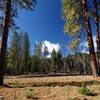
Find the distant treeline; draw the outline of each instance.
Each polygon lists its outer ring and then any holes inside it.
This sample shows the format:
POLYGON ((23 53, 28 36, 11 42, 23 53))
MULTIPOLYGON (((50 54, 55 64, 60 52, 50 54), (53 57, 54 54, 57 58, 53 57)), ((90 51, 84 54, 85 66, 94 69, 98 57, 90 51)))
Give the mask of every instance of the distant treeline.
POLYGON ((47 56, 49 53, 47 45, 46 47, 45 45, 44 50, 42 50, 42 42, 39 42, 35 44, 34 49, 34 53, 31 57, 30 50, 30 46, 29 39, 27 33, 23 33, 19 35, 18 33, 14 32, 14 33, 10 42, 10 47, 9 45, 7 54, 6 59, 6 65, 5 70, 6 74, 10 74, 14 75, 19 74, 49 74, 66 73, 67 75, 74 74, 91 74, 91 70, 89 62, 89 55, 84 53, 76 53, 72 55, 70 53, 68 56, 64 57, 62 56, 62 52, 59 50, 57 53, 54 48, 51 54, 51 56, 49 59, 47 56))

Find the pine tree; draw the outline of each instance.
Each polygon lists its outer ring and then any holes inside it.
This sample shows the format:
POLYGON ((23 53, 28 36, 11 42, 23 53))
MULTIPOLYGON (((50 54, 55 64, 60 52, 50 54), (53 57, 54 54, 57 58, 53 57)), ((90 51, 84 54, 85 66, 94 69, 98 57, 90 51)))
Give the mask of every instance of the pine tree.
POLYGON ((29 64, 30 60, 29 62, 30 58, 30 47, 29 38, 27 33, 24 33, 23 40, 23 50, 22 61, 23 71, 24 73, 28 73, 29 67, 30 67, 29 64))
POLYGON ((23 73, 23 60, 22 62, 23 58, 23 39, 24 35, 23 32, 20 32, 19 35, 19 66, 18 71, 19 73, 23 73))
POLYGON ((40 71, 40 69, 41 61, 39 57, 35 55, 33 55, 32 58, 31 63, 32 61, 31 72, 34 73, 39 73, 40 71))
POLYGON ((34 50, 34 54, 40 58, 42 57, 42 42, 41 41, 37 41, 35 44, 34 50))
POLYGON ((32 58, 32 69, 31 67, 32 71, 33 72, 42 72, 42 60, 41 62, 42 58, 42 42, 38 41, 35 43, 34 50, 34 54, 32 58))
POLYGON ((45 45, 43 53, 43 57, 46 58, 49 53, 47 45, 46 47, 45 45))
POLYGON ((97 57, 98 61, 97 59, 98 65, 98 71, 100 75, 100 36, 99 23, 99 19, 98 10, 99 12, 97 4, 97 0, 93 0, 94 4, 94 19, 96 30, 96 37, 97 51, 97 57))
POLYGON ((9 30, 10 22, 15 22, 11 20, 11 18, 16 17, 19 8, 27 10, 32 10, 33 6, 36 4, 36 0, 29 0, 31 1, 27 0, 21 0, 23 1, 17 0, 2 0, 4 1, 1 0, 0 3, 1 7, 0 5, 0 11, 4 12, 3 21, 3 26, 2 24, 3 27, 2 38, 0 54, 0 71, 1 69, 0 74, 0 84, 2 87, 3 83, 4 69, 5 59, 6 53, 7 43, 9 30), (16 9, 17 7, 18 9, 16 9))
POLYGON ((57 71, 59 72, 64 69, 61 68, 63 68, 62 63, 62 54, 60 50, 57 52, 56 58, 57 56, 56 60, 57 58, 57 71))
POLYGON ((92 69, 92 73, 94 77, 97 76, 97 64, 95 54, 93 41, 92 32, 90 24, 89 16, 87 7, 87 3, 86 0, 81 0, 81 2, 83 9, 83 13, 85 20, 85 24, 87 35, 88 46, 90 55, 90 62, 92 69))
POLYGON ((54 48, 51 54, 51 72, 56 72, 57 66, 57 54, 55 50, 54 48))
POLYGON ((93 40, 91 26, 89 25, 91 25, 89 17, 90 17, 89 14, 87 2, 87 0, 78 0, 80 1, 76 0, 62 0, 63 8, 63 16, 65 20, 65 24, 64 29, 65 33, 69 33, 74 36, 75 36, 76 40, 75 38, 73 42, 70 43, 72 43, 71 47, 75 47, 79 42, 79 37, 81 37, 77 34, 82 33, 81 30, 85 28, 87 33, 87 39, 88 45, 90 56, 90 62, 92 70, 93 77, 94 76, 96 76, 97 72, 97 64, 95 55, 94 46, 93 40))
POLYGON ((8 59, 7 63, 8 61, 8 67, 11 67, 13 69, 14 73, 18 74, 16 73, 18 73, 19 62, 20 64, 19 57, 20 50, 19 45, 19 37, 18 33, 14 32, 13 35, 12 39, 11 44, 8 50, 8 54, 7 61, 8 59))
POLYGON ((11 11, 11 0, 7 0, 6 5, 6 7, 4 19, 4 23, 3 27, 4 25, 3 29, 2 38, 1 44, 0 57, 0 71, 1 69, 0 74, 0 86, 4 85, 3 84, 3 80, 4 70, 5 59, 6 53, 7 43, 9 28, 10 17, 11 11))

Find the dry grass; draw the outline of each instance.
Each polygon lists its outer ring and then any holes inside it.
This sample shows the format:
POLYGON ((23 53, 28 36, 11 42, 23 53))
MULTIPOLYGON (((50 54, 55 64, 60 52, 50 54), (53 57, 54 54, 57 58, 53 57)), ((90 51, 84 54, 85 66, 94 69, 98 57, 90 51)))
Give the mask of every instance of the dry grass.
POLYGON ((59 76, 55 77, 41 77, 25 78, 11 77, 5 78, 4 83, 7 85, 4 87, 0 87, 0 95, 4 97, 4 99, 3 100, 35 100, 100 100, 100 83, 99 78, 97 79, 95 79, 91 76, 62 76, 58 77, 59 76), (93 95, 89 96, 84 96, 80 94, 78 90, 79 90, 79 86, 80 86, 83 81, 87 86, 87 88, 91 91, 93 95), (31 98, 26 98, 29 96, 28 95, 33 97, 31 98), (28 94, 26 97, 26 93, 28 94))

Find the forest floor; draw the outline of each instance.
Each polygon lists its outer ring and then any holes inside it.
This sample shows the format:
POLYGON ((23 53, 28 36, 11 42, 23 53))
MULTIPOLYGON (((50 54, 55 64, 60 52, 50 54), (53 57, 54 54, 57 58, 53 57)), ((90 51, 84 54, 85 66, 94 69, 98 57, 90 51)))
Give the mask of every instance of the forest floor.
POLYGON ((1 87, 0 88, 0 100, 100 100, 100 78, 94 78, 91 76, 64 76, 46 77, 24 77, 12 76, 8 76, 10 77, 5 77, 4 82, 5 86, 1 87), (91 91, 92 95, 85 96, 79 93, 79 89, 82 83, 83 82, 84 82, 89 90, 91 91))

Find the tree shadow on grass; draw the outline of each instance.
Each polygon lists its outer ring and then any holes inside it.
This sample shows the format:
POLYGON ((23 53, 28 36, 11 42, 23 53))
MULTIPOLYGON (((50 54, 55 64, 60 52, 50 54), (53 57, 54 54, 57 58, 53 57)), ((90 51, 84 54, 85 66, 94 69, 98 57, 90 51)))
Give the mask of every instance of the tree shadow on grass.
POLYGON ((74 81, 68 82, 40 82, 36 83, 38 82, 34 83, 36 82, 31 83, 19 84, 12 84, 14 83, 8 84, 4 84, 4 87, 11 88, 21 88, 30 87, 28 86, 32 87, 36 87, 49 86, 61 86, 59 87, 66 86, 76 86, 80 87, 82 83, 83 83, 88 86, 95 85, 99 85, 100 83, 99 81, 91 80, 93 81, 86 81, 78 82, 74 81))
POLYGON ((39 100, 39 98, 38 97, 34 97, 33 100, 39 100))
POLYGON ((94 80, 92 81, 87 81, 78 82, 74 81, 68 82, 53 82, 45 83, 47 82, 41 83, 34 83, 32 86, 38 87, 43 86, 61 86, 59 87, 68 85, 71 86, 82 86, 80 85, 84 82, 84 84, 90 86, 91 85, 95 85, 93 84, 99 85, 100 83, 99 81, 95 81, 95 82, 94 84, 94 80))
POLYGON ((96 92, 94 93, 91 92, 86 95, 88 96, 97 96, 98 94, 96 92))

